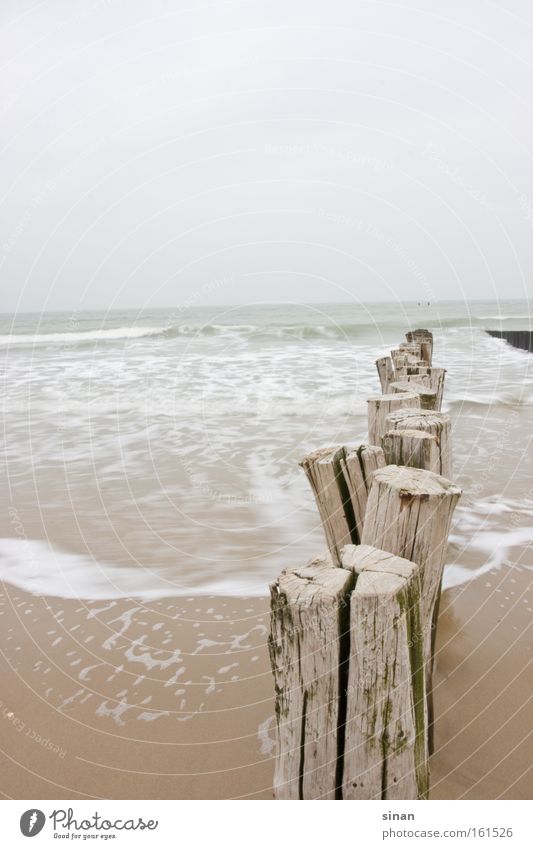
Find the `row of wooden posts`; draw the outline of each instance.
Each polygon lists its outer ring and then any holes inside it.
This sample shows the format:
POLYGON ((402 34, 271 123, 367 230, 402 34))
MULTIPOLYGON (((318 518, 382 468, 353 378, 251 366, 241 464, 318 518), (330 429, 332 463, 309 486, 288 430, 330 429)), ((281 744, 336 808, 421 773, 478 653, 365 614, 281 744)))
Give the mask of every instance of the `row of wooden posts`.
POLYGON ((304 566, 285 569, 271 585, 271 630, 269 644, 276 696, 276 746, 274 793, 278 799, 427 799, 429 792, 429 756, 433 748, 433 710, 432 687, 436 630, 442 574, 452 514, 462 491, 453 482, 450 418, 441 411, 445 369, 432 367, 433 337, 428 330, 414 330, 389 356, 376 361, 382 394, 368 400, 369 443, 352 450, 342 446, 315 451, 301 462, 315 497, 329 552, 304 566))

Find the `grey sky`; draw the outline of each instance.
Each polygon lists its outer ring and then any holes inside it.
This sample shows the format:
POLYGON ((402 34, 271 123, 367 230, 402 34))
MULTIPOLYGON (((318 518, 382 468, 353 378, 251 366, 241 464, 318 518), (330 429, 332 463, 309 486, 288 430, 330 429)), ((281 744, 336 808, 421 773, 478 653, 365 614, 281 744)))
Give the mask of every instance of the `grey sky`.
POLYGON ((417 0, 413 2, 281 0, 233 2, 106 0, 51 0, 40 2, 4 2, 0 8, 1 120, 0 266, 3 310, 176 306, 187 301, 224 304, 268 299, 317 301, 526 296, 531 275, 533 242, 532 81, 533 8, 523 0, 507 2, 417 0))

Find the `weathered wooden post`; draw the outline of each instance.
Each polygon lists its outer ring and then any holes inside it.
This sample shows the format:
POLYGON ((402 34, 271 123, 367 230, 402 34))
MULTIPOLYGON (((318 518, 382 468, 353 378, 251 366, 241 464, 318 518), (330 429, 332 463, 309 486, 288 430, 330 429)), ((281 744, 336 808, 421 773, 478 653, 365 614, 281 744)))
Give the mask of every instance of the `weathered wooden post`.
POLYGON ((441 458, 438 441, 436 436, 426 431, 409 429, 389 430, 382 438, 383 451, 387 465, 408 466, 431 471, 437 474, 442 474, 441 465, 441 458))
POLYGON ((417 393, 406 391, 401 394, 395 393, 386 394, 381 396, 375 396, 367 400, 367 405, 369 442, 374 445, 381 446, 381 438, 386 430, 385 423, 387 416, 394 411, 403 408, 420 408, 420 400, 417 393))
POLYGON ((387 394, 389 384, 395 380, 395 374, 392 359, 389 357, 381 357, 376 360, 376 366, 380 382, 382 393, 387 394))
POLYGON ((394 381, 402 380, 407 373, 408 359, 406 355, 401 354, 392 357, 393 367, 394 371, 394 375, 393 380, 389 382, 389 389, 394 381))
POLYGON ((406 373, 408 377, 415 376, 426 376, 430 377, 431 369, 430 367, 416 364, 417 365, 408 365, 406 368, 406 373))
POLYGON ((340 552, 346 544, 359 542, 351 497, 343 473, 346 463, 346 448, 340 447, 319 449, 301 460, 299 465, 304 469, 314 495, 324 530, 328 547, 334 564, 340 566, 340 552))
POLYGON ((394 350, 391 352, 394 371, 394 380, 401 380, 408 373, 408 369, 415 368, 424 362, 416 358, 417 357, 399 350, 394 350))
POLYGON ((404 377, 402 381, 394 382, 390 385, 390 390, 391 394, 417 393, 420 401, 420 407, 423 409, 434 410, 437 402, 437 391, 428 385, 429 379, 424 375, 416 376, 404 377))
MULTIPOLYGON (((424 410, 414 410, 407 408, 390 413, 385 423, 387 435, 394 430, 424 431, 434 437, 439 454, 439 468, 429 469, 437 472, 446 478, 453 479, 453 460, 451 436, 451 420, 449 415, 439 412, 424 410)), ((424 464, 421 468, 428 468, 424 464)), ((392 444, 388 442, 388 448, 392 444)), ((399 463, 395 465, 405 465, 399 463)))
POLYGON ((421 345, 418 343, 413 343, 401 342, 397 348, 391 350, 391 356, 393 361, 397 358, 404 358, 403 365, 415 365, 423 362, 422 358, 421 345))
POLYGON ((316 560, 303 567, 284 571, 271 586, 271 630, 269 646, 276 691, 277 747, 273 790, 277 799, 363 799, 426 798, 428 782, 427 751, 427 722, 421 624, 420 568, 413 563, 368 546, 349 546, 343 551, 343 568, 336 568, 327 559, 316 560))
POLYGON ((372 472, 386 464, 382 447, 370 445, 362 445, 350 451, 343 446, 320 449, 305 457, 300 463, 306 474, 315 498, 332 560, 335 565, 340 566, 342 550, 347 543, 359 544, 362 532, 367 500, 367 493, 370 488, 372 472))
MULTIPOLYGON (((425 470, 390 465, 375 471, 368 500, 362 542, 411 560, 420 566, 422 585, 422 619, 424 655, 426 671, 426 690, 431 695, 431 681, 433 662, 434 634, 438 615, 438 604, 448 536, 453 512, 461 494, 460 488, 445 478, 425 470)), ((431 725, 433 720, 432 698, 428 698, 428 709, 431 725)))
POLYGON ((269 648, 276 692, 277 748, 274 777, 274 792, 277 799, 336 799, 341 782, 339 758, 339 729, 345 725, 346 697, 343 692, 345 681, 339 674, 347 661, 346 642, 349 638, 349 597, 353 584, 353 575, 322 558, 298 569, 286 570, 270 585, 271 599, 271 629, 269 648))
POLYGON ((343 799, 427 799, 429 778, 427 735, 427 712, 420 607, 421 591, 420 568, 412 562, 368 546, 348 546, 343 553, 343 567, 354 572, 355 584, 350 601, 350 637, 342 793, 343 799))
POLYGON ((385 466, 385 457, 382 448, 372 445, 362 445, 356 449, 346 452, 344 457, 341 461, 341 466, 352 504, 356 533, 351 535, 360 543, 366 510, 367 499, 371 484, 372 475, 375 470, 385 466))
POLYGON ((429 369, 430 385, 435 390, 437 395, 436 400, 435 409, 440 411, 442 406, 446 369, 433 367, 429 369))
POLYGON ((416 342, 401 342, 399 345, 399 350, 406 353, 410 354, 417 359, 421 359, 421 347, 420 343, 416 342))

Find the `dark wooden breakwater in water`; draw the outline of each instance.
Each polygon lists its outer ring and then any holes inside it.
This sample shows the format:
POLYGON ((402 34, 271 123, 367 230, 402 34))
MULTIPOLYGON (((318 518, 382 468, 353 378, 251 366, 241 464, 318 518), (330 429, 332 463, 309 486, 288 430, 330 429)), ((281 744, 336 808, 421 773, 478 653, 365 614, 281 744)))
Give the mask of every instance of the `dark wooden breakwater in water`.
POLYGON ((445 555, 453 512, 462 492, 450 479, 453 473, 450 418, 440 411, 446 370, 433 367, 433 336, 427 329, 406 333, 406 341, 375 362, 383 394, 368 399, 369 443, 353 448, 337 446, 315 450, 301 461, 315 498, 329 552, 308 563, 285 569, 271 585, 271 627, 269 646, 276 693, 276 747, 274 794, 279 799, 427 799, 429 795, 429 757, 433 748, 433 711, 432 688, 436 629, 445 555))
POLYGON ((494 337, 503 339, 515 348, 523 349, 533 353, 533 331, 529 330, 509 330, 505 331, 497 330, 488 330, 485 332, 494 337))

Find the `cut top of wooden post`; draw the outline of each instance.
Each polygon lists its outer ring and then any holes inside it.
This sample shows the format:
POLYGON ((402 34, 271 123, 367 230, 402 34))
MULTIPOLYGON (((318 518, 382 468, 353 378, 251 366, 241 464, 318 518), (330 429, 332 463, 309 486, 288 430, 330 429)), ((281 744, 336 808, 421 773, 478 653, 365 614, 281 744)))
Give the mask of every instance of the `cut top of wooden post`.
POLYGON ((388 572, 400 577, 409 578, 418 568, 417 564, 399 556, 376 548, 370 545, 360 544, 362 545, 348 545, 343 549, 341 558, 342 568, 352 571, 357 576, 366 571, 388 572))
POLYGON ((410 467, 389 465, 377 470, 373 477, 373 483, 378 482, 398 491, 401 497, 412 495, 426 495, 446 497, 453 495, 460 496, 461 490, 456 484, 441 476, 431 472, 410 467))
POLYGON ((448 414, 436 411, 421 409, 414 409, 407 407, 392 411, 388 416, 389 430, 398 427, 420 430, 424 430, 428 429, 432 423, 440 423, 442 427, 444 424, 451 425, 451 420, 448 414))
MULTIPOLYGON (((278 602, 307 607, 316 603, 336 601, 347 592, 351 584, 346 578, 341 569, 334 567, 331 561, 326 557, 319 557, 302 566, 285 569, 270 586, 271 596, 278 602)), ((356 548, 350 545, 345 548, 356 548)))

